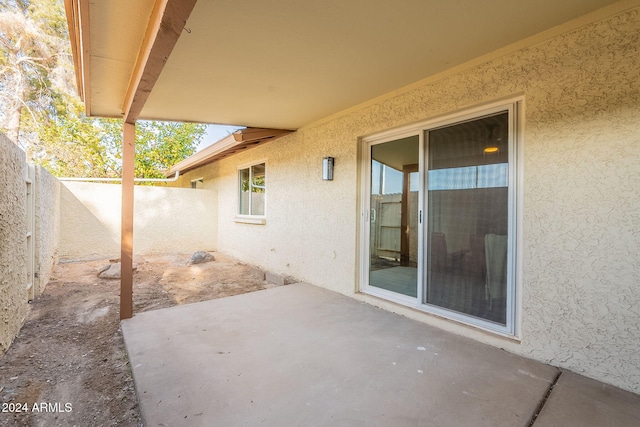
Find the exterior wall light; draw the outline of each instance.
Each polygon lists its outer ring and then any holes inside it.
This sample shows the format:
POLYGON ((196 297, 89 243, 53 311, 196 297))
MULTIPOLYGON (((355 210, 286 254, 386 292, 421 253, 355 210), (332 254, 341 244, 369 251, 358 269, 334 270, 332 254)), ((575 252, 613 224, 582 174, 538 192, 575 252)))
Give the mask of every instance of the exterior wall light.
POLYGON ((328 157, 323 157, 322 168, 322 179, 325 180, 329 180, 329 181, 333 180, 334 161, 334 157, 330 157, 326 156, 328 157))

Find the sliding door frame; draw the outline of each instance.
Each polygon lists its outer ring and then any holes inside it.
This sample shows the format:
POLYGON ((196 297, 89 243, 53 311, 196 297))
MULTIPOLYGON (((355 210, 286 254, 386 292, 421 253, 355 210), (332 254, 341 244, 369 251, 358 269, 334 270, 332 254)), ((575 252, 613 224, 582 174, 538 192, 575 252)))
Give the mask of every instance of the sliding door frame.
MULTIPOLYGON (((424 155, 423 148, 423 136, 418 129, 410 128, 405 128, 378 134, 371 138, 366 138, 361 141, 362 156, 361 199, 362 213, 360 219, 360 258, 359 273, 360 280, 359 291, 408 306, 417 307, 422 299, 423 267, 422 262, 418 262, 417 289, 417 297, 408 296, 372 286, 369 283, 370 242, 371 206, 371 159, 372 161, 371 150, 373 146, 409 137, 418 137, 419 143, 419 196, 418 205, 423 206, 423 163, 422 159, 424 155)), ((418 261, 423 258, 423 246, 422 215, 420 211, 418 225, 418 261)))
POLYGON ((519 339, 520 331, 522 260, 522 210, 523 200, 522 181, 523 143, 522 139, 523 119, 523 97, 516 97, 461 111, 396 129, 382 132, 360 139, 361 167, 360 185, 359 270, 358 291, 397 303, 405 306, 508 337, 519 339), (506 325, 500 324, 424 302, 427 284, 427 259, 425 235, 428 208, 427 203, 427 143, 424 138, 428 131, 459 123, 478 119, 505 111, 509 112, 508 197, 508 228, 506 325), (417 135, 419 139, 419 175, 418 268, 417 299, 369 285, 371 195, 371 150, 372 146, 404 138, 417 135))

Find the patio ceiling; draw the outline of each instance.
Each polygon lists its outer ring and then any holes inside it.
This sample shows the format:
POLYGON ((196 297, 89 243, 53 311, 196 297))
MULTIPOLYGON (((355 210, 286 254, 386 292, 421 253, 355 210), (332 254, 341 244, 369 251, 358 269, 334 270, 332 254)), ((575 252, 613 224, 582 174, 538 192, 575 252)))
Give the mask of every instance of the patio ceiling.
POLYGON ((157 80, 141 90, 135 78, 136 62, 145 55, 144 37, 153 38, 154 9, 159 3, 182 4, 177 0, 66 0, 79 88, 91 116, 120 117, 129 113, 132 82, 140 109, 134 118, 228 124, 266 128, 295 129, 443 71, 610 4, 613 0, 483 0, 407 0, 402 2, 359 0, 321 0, 306 3, 295 0, 197 1, 173 47, 160 52, 158 65, 153 65, 157 80))

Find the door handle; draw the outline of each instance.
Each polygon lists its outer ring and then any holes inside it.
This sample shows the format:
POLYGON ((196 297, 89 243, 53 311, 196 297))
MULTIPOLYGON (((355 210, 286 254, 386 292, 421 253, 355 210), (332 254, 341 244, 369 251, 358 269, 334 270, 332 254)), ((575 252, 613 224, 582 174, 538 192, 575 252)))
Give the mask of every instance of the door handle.
POLYGON ((377 213, 375 208, 371 208, 371 223, 375 223, 375 222, 377 218, 377 213))

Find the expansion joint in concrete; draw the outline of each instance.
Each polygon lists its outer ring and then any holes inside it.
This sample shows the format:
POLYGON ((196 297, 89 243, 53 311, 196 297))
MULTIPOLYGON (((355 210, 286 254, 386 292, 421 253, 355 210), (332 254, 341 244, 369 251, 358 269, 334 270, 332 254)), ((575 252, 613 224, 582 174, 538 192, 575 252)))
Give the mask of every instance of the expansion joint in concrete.
POLYGON ((548 401, 555 386, 558 382, 562 374, 562 370, 558 370, 558 372, 552 382, 549 386, 545 394, 536 408, 534 412, 528 425, 528 427, 533 427, 538 417, 542 411, 547 401, 548 401))

